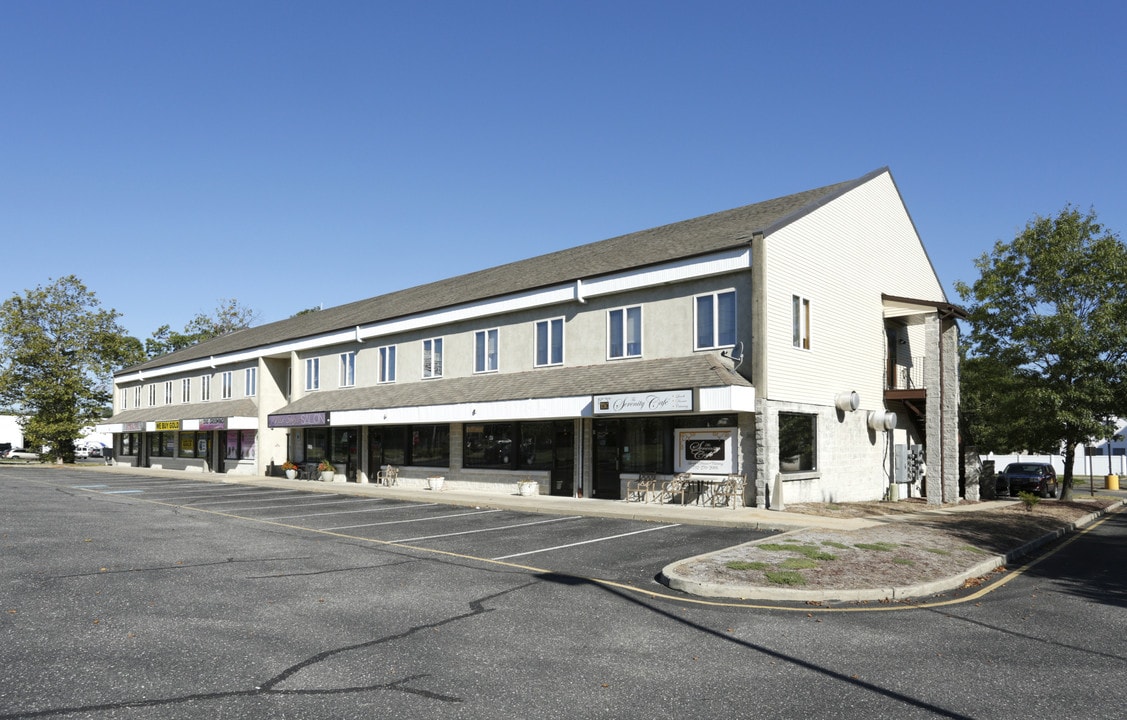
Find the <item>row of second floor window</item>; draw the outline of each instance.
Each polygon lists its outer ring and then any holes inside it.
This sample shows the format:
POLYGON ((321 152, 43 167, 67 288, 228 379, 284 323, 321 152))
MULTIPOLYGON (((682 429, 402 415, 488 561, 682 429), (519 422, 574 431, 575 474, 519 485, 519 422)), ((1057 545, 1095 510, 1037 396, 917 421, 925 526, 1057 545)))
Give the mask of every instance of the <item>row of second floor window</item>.
MULTIPOLYGON (((694 296, 694 350, 707 350, 735 346, 737 337, 736 321, 737 311, 735 289, 694 296)), ((163 396, 158 396, 159 382, 121 390, 121 409, 167 404, 212 401, 213 395, 211 374, 163 382, 163 396)), ((608 361, 643 357, 642 304, 606 310, 606 344, 608 361)), ((564 365, 565 318, 555 317, 533 323, 534 368, 564 365)), ((473 331, 472 373, 477 374, 498 372, 500 368, 500 329, 491 328, 473 331)), ((420 378, 424 380, 443 377, 445 369, 444 337, 437 336, 418 340, 421 360, 420 378)), ((391 344, 375 348, 376 383, 396 383, 398 371, 398 345, 391 344)), ((325 372, 332 373, 331 368, 323 368, 325 357, 310 357, 303 360, 303 390, 308 393, 329 387, 325 372)), ((357 351, 346 351, 337 356, 337 388, 355 387, 357 378, 357 351)), ((234 371, 224 371, 216 376, 219 382, 219 400, 235 398, 234 371)), ((257 391, 256 368, 245 368, 243 374, 242 397, 254 397, 257 391)))
MULTIPOLYGON (((208 402, 213 399, 213 375, 206 374, 197 377, 166 381, 135 386, 121 389, 119 403, 122 410, 132 407, 136 408, 161 404, 187 403, 195 401, 208 402), (193 388, 197 388, 198 395, 193 394, 193 388)), ((236 398, 235 377, 236 371, 223 371, 216 376, 218 381, 218 399, 227 400, 236 398)), ((257 368, 252 367, 242 370, 242 397, 254 397, 257 393, 257 368)))
MULTIPOLYGON (((695 350, 707 350, 733 346, 736 342, 736 294, 733 290, 695 296, 695 350)), ((642 305, 634 305, 607 310, 607 360, 638 358, 643 356, 642 305)), ((533 326, 534 367, 564 365, 564 317, 536 321, 533 326)), ((496 328, 473 331, 472 373, 477 374, 500 371, 500 330, 496 328)), ((445 365, 444 338, 440 336, 420 340, 421 379, 443 378, 445 365)), ((376 382, 381 383, 396 383, 398 345, 387 345, 376 348, 376 382)), ((338 387, 350 387, 356 385, 356 353, 351 351, 339 354, 338 387)), ((312 357, 304 360, 304 391, 315 391, 322 388, 322 357, 312 357)))

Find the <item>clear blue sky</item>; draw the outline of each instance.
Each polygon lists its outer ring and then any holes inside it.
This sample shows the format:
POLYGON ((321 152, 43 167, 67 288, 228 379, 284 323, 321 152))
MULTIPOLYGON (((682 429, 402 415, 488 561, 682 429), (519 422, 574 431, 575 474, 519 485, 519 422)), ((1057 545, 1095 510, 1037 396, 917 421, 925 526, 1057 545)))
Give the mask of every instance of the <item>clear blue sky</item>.
POLYGON ((852 178, 889 165, 952 302, 954 281, 975 279, 974 258, 1019 231, 1035 214, 1051 215, 1069 203, 1096 210, 1103 222, 1127 238, 1127 41, 1127 4, 1121 2, 757 2, 464 0, 415 2, 80 1, 2 0, 0 9, 0 298, 75 273, 142 340, 164 322, 176 329, 231 296, 272 322, 311 306, 340 304, 425 282, 852 178))

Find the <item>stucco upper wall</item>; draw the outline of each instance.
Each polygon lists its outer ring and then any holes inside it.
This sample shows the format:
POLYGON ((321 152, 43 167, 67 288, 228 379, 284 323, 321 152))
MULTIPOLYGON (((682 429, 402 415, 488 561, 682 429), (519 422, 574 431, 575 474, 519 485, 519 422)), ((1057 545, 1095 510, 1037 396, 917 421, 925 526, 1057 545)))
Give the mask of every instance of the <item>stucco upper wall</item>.
POLYGON ((944 291, 891 177, 887 171, 763 239, 766 286, 763 290, 767 323, 764 375, 769 399, 829 405, 837 392, 858 391, 863 409, 883 407, 884 365, 886 342, 881 295, 885 294, 946 302, 944 291), (792 297, 797 295, 810 301, 810 350, 795 349, 792 342, 792 297))

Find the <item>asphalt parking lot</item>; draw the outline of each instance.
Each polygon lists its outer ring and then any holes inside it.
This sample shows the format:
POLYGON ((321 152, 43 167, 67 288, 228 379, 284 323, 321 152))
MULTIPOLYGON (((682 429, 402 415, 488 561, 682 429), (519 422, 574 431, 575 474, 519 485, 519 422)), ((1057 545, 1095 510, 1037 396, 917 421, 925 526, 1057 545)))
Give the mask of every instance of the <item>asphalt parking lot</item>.
POLYGON ((559 574, 614 581, 657 591, 666 590, 654 578, 668 562, 766 537, 769 533, 755 530, 568 515, 556 516, 480 507, 459 507, 442 504, 235 485, 176 478, 114 475, 77 470, 58 480, 70 489, 106 498, 159 504, 237 521, 304 531, 318 535, 380 545, 396 545, 472 559, 507 563, 559 574))

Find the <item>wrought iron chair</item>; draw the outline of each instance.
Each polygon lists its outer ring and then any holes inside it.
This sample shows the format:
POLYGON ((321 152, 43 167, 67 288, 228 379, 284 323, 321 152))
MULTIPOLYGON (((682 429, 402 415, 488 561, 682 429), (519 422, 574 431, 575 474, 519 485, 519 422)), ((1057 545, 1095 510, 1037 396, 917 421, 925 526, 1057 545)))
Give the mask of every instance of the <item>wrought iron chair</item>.
POLYGON ((656 473, 639 473, 636 479, 627 481, 626 490, 626 502, 636 499, 644 503, 648 503, 651 493, 657 492, 657 477, 656 473))
POLYGON ((396 484, 398 473, 398 468, 388 465, 376 473, 376 484, 381 484, 388 487, 393 486, 396 484))
POLYGON ((711 505, 716 506, 729 505, 733 510, 744 505, 744 492, 746 485, 746 479, 744 474, 730 474, 723 482, 719 483, 712 493, 711 498, 711 505))

